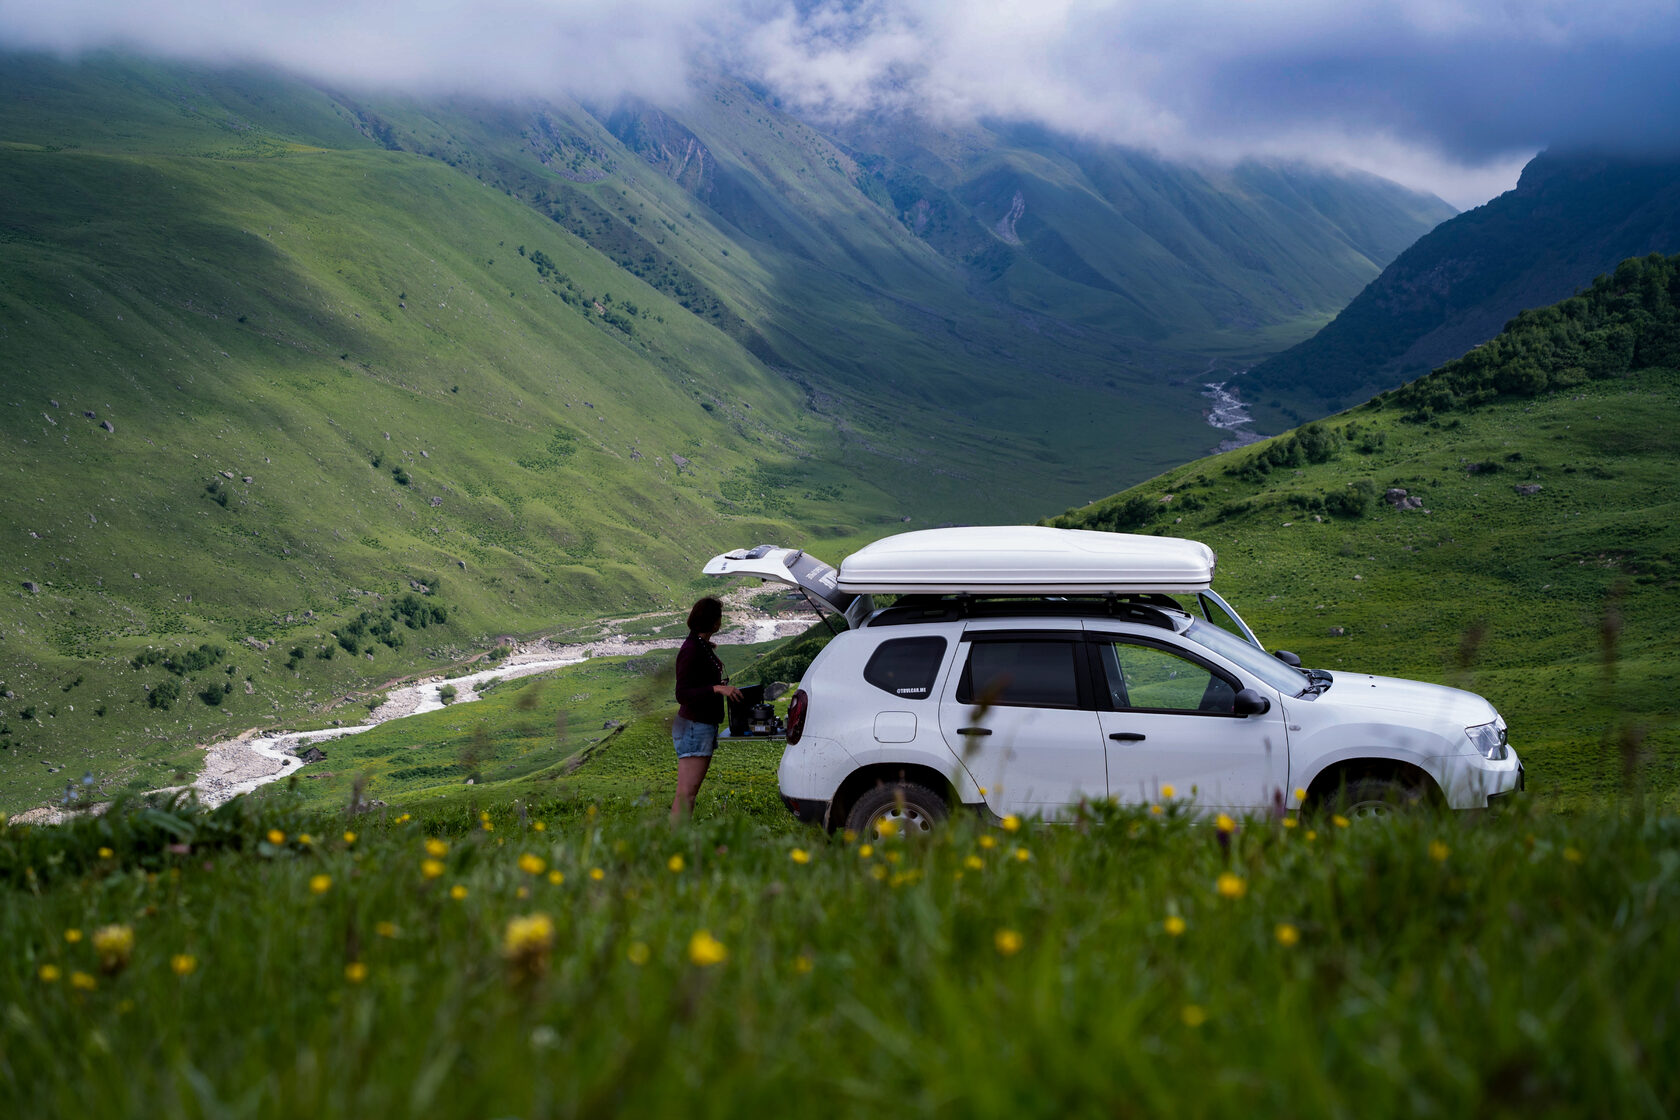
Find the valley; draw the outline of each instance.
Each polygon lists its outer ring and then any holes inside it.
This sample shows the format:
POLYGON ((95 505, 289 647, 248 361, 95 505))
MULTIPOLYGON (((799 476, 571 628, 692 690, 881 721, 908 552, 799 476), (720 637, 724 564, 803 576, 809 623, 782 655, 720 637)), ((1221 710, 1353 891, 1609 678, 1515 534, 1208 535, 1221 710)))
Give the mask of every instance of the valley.
POLYGON ((681 107, 507 104, 347 93, 288 76, 101 55, 76 63, 14 54, 0 73, 0 475, 0 567, 8 576, 0 607, 0 808, 35 805, 87 772, 106 796, 182 783, 210 744, 246 727, 328 726, 402 676, 438 672, 507 638, 530 639, 592 619, 676 609, 693 597, 696 559, 744 541, 803 540, 836 557, 892 529, 981 520, 1027 520, 1156 474, 1219 442, 1204 420, 1203 373, 1251 361, 1307 334, 1449 207, 1390 184, 1294 167, 1199 170, 1034 132, 831 137, 724 78, 681 107), (1011 240, 991 233, 1020 197, 1011 240), (1261 235, 1274 251, 1265 264, 1246 245, 1261 235))

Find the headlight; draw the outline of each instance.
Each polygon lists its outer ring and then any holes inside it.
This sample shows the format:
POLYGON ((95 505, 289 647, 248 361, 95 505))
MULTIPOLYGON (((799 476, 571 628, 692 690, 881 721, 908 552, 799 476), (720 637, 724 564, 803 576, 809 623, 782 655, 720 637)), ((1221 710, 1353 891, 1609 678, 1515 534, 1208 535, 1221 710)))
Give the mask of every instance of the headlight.
POLYGON ((1472 744, 1485 759, 1492 761, 1504 760, 1509 756, 1506 728, 1503 721, 1497 721, 1466 728, 1466 733, 1472 744))

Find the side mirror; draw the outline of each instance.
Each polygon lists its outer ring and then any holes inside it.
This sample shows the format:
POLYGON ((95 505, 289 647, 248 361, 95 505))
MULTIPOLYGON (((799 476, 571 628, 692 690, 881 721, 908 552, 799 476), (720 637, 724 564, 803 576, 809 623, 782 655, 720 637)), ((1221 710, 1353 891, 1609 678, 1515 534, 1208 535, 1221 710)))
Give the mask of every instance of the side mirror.
POLYGON ((1276 650, 1273 654, 1277 659, 1294 668, 1301 668, 1301 659, 1295 653, 1285 650, 1276 650))
POLYGON ((1234 713, 1243 716, 1262 714, 1268 712, 1271 706, 1271 701, 1255 689, 1245 688, 1237 693, 1234 699, 1233 708, 1234 713))

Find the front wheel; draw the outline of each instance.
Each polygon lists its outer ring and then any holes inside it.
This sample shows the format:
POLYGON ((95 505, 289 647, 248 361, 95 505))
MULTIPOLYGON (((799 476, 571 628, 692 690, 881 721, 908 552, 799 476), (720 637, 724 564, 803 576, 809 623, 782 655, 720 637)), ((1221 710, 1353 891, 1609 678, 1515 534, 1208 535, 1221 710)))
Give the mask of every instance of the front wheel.
POLYGON ((936 825, 948 816, 949 808, 944 798, 934 791, 920 784, 902 781, 879 785, 860 796, 848 813, 846 827, 865 839, 875 840, 888 833, 914 838, 929 834, 936 825))
POLYGON ((1345 789, 1331 799, 1331 804, 1340 812, 1352 819, 1382 817, 1408 810, 1424 803, 1423 790, 1392 779, 1380 778, 1363 778, 1350 783, 1345 789))

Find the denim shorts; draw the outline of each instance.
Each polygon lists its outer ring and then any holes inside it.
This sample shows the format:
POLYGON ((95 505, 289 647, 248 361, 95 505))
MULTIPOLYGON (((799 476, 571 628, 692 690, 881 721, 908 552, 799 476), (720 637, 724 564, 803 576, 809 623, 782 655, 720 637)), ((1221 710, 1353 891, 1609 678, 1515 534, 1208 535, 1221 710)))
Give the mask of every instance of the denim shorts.
POLYGON ((672 737, 677 757, 711 757, 716 749, 719 733, 719 725, 692 721, 679 715, 672 720, 672 737))

